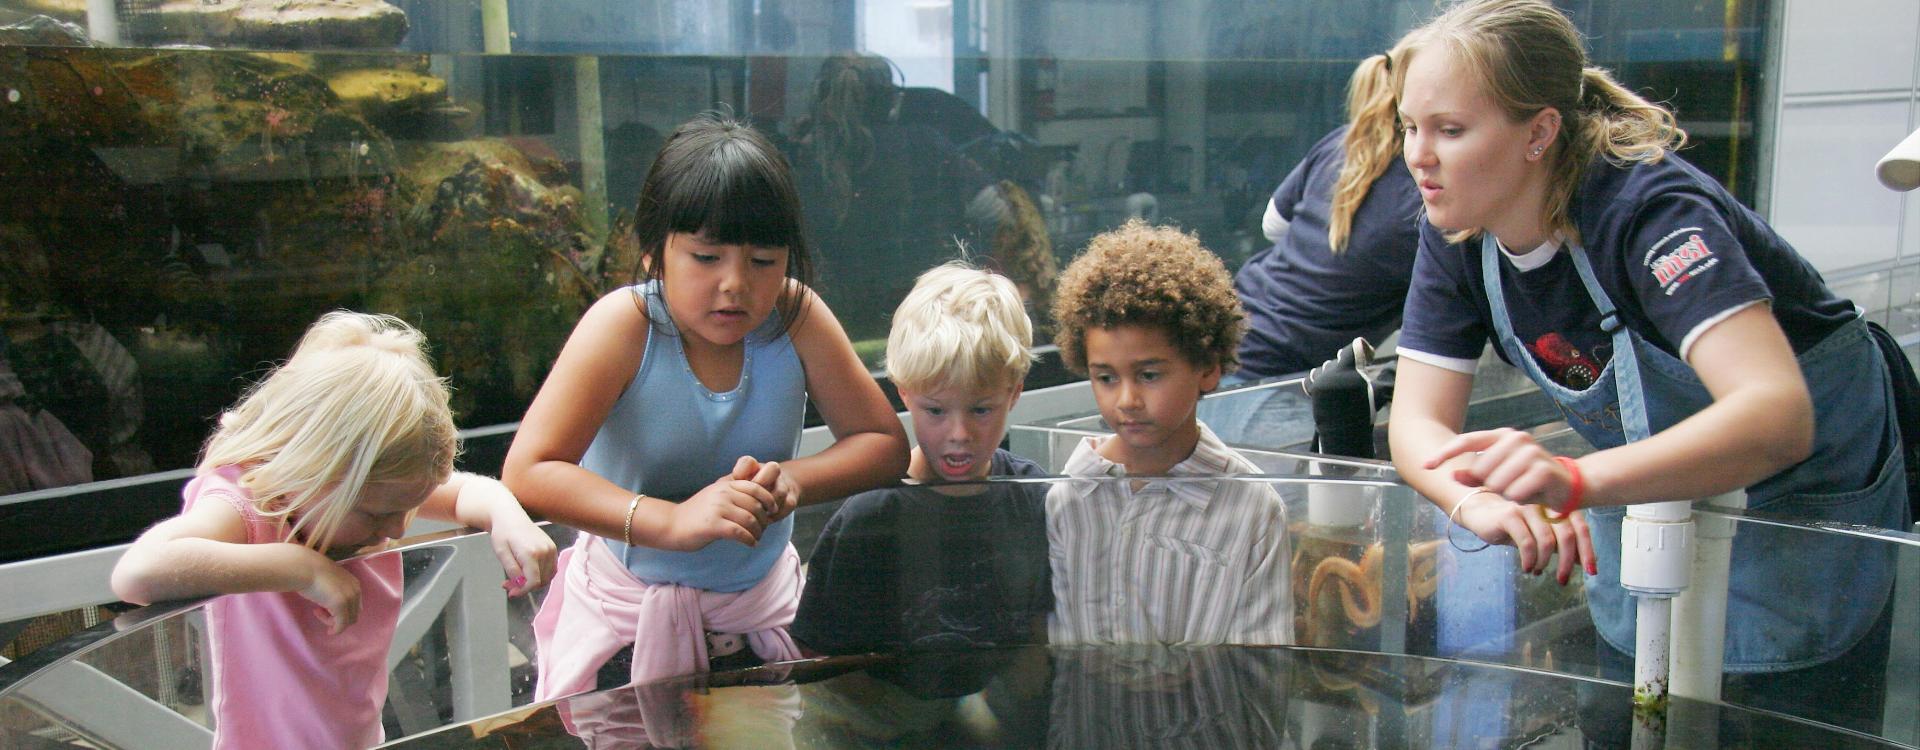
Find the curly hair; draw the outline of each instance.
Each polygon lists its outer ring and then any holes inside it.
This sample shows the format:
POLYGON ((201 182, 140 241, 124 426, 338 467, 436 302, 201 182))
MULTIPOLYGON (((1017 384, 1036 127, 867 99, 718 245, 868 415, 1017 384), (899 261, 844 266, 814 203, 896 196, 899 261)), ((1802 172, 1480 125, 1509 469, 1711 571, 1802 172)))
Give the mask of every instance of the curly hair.
POLYGON ((1079 375, 1087 375, 1085 338, 1088 328, 1111 328, 1128 325, 1151 326, 1163 330, 1189 363, 1198 367, 1219 366, 1223 375, 1237 369, 1236 351, 1244 332, 1246 316, 1222 260, 1202 246, 1196 236, 1171 227, 1149 225, 1134 218, 1121 227, 1095 237, 1084 252, 1061 275, 1052 308, 1057 327, 1055 339, 1067 368, 1079 375))

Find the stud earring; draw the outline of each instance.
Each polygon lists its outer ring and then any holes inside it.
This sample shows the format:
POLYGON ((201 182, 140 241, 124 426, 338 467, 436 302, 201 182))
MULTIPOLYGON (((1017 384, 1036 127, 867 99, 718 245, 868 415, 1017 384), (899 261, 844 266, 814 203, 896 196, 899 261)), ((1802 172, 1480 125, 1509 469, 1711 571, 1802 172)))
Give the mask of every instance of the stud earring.
POLYGON ((1544 147, 1537 147, 1533 152, 1533 156, 1538 156, 1542 154, 1544 147))

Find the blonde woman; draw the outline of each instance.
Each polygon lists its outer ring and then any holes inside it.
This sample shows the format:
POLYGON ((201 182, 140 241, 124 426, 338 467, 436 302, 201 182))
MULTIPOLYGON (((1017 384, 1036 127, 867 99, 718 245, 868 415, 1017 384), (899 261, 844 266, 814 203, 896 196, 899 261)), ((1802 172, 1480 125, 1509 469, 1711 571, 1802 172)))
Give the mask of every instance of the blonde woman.
MULTIPOLYGON (((1363 59, 1349 79, 1347 122, 1321 138, 1274 191, 1263 219, 1263 232, 1274 245, 1250 259, 1235 275, 1234 286, 1248 316, 1247 332, 1238 350, 1240 370, 1222 379, 1222 385, 1306 371, 1326 361, 1359 337, 1377 344, 1399 326, 1418 244, 1420 196, 1402 159, 1393 86, 1392 51, 1363 59)), ((1273 446, 1297 442, 1311 436, 1310 404, 1299 393, 1276 389, 1255 404, 1244 398, 1202 400, 1199 416, 1226 442, 1273 446)))
POLYGON ((1323 137, 1275 190, 1263 220, 1263 232, 1275 245, 1250 259, 1235 276, 1235 288, 1249 315, 1249 327, 1238 353, 1241 364, 1239 380, 1302 372, 1320 364, 1359 336, 1377 343, 1398 326, 1418 243, 1420 197, 1400 155, 1391 52, 1363 59, 1349 80, 1348 122, 1323 137))
MULTIPOLYGON (((1632 650, 1633 607, 1617 582, 1621 505, 1707 497, 1745 487, 1752 508, 1802 518, 1901 529, 1909 519, 1888 367, 1851 302, 1835 295, 1784 240, 1719 184, 1673 153, 1686 139, 1669 112, 1622 88, 1606 71, 1589 66, 1578 34, 1564 15, 1540 0, 1485 0, 1455 6, 1412 36, 1400 64, 1405 157, 1425 203, 1422 244, 1406 309, 1391 435, 1395 463, 1410 483, 1484 541, 1518 546, 1522 565, 1539 574, 1558 553, 1560 578, 1584 562, 1590 607, 1602 638, 1623 653, 1632 650), (1460 432, 1477 354, 1491 338, 1504 358, 1528 373, 1599 451, 1576 460, 1551 455, 1522 431, 1460 432), (1579 515, 1563 524, 1529 503, 1562 512, 1591 507, 1590 528, 1579 515)), ((1854 647, 1881 616, 1890 584, 1887 559, 1860 545, 1795 534, 1744 532, 1735 540, 1725 659, 1730 671, 1773 672, 1829 662, 1854 647)))

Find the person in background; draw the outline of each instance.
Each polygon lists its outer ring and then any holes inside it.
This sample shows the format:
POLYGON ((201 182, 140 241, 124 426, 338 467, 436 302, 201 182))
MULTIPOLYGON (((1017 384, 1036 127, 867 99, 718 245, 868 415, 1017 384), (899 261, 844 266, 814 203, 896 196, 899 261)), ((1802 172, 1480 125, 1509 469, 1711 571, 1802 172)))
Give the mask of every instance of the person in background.
MULTIPOLYGON (((1377 345, 1399 326, 1418 244, 1420 196, 1401 156, 1390 52, 1365 58, 1349 78, 1346 123, 1321 138, 1274 192, 1263 218, 1263 234, 1275 244, 1247 261, 1235 275, 1234 286, 1248 314, 1248 331, 1238 350, 1240 370, 1222 381, 1226 384, 1304 372, 1321 364, 1359 337, 1377 345)), ((1200 417, 1226 442, 1273 448, 1303 441, 1312 423, 1308 401, 1296 391, 1269 390, 1269 395, 1204 401, 1200 417)))
POLYGON ((810 110, 795 126, 799 147, 794 166, 811 239, 820 250, 822 295, 841 313, 855 341, 887 336, 886 316, 900 304, 918 273, 956 254, 954 238, 967 232, 966 212, 970 201, 995 183, 994 177, 968 156, 940 130, 927 124, 900 122, 903 94, 890 61, 875 55, 845 53, 824 60, 816 78, 810 110))

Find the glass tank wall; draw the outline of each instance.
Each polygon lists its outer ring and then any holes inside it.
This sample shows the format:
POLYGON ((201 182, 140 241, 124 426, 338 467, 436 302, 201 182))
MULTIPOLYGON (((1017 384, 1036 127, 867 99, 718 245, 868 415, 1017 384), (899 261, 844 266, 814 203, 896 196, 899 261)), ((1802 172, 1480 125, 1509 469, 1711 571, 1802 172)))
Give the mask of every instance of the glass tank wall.
MULTIPOLYGON (((1272 493, 1286 506, 1281 524, 1242 550, 1198 550, 1225 555, 1270 551, 1274 566, 1228 566, 1217 575, 1236 577, 1208 607, 1244 613, 1281 591, 1287 605, 1224 637, 1170 644, 1112 635, 1067 635, 1047 624, 1064 606, 1059 597, 993 597, 994 592, 1069 591, 1089 572, 1017 539, 1090 533, 1055 513, 1061 507, 1112 493, 1129 478, 1037 478, 953 487, 967 504, 1045 505, 1046 513, 1003 514, 993 554, 985 556, 931 488, 902 495, 901 514, 837 529, 838 552, 863 555, 853 567, 814 557, 793 636, 822 658, 714 671, 635 687, 625 663, 600 672, 597 691, 546 706, 531 699, 542 655, 530 633, 534 601, 555 589, 508 601, 485 534, 422 539, 381 555, 402 555, 406 599, 388 654, 385 736, 399 747, 1060 747, 1464 747, 1913 747, 1920 700, 1920 657, 1903 634, 1920 625, 1920 536, 1801 526, 1758 517, 1731 516, 1735 535, 1782 549, 1848 543, 1856 567, 1887 572, 1891 586, 1842 602, 1881 616, 1843 660, 1788 675, 1728 674, 1720 702, 1673 699, 1663 711, 1636 712, 1625 675, 1632 666, 1595 628, 1578 574, 1566 585, 1521 571, 1511 547, 1483 547, 1377 465, 1279 452, 1248 452, 1265 476, 1200 479, 1215 496, 1272 493), (924 566, 943 559, 992 560, 957 586, 924 566), (815 579, 880 593, 864 600, 835 599, 815 579), (1042 625, 988 633, 980 625, 1003 620, 1042 625)), ((209 666, 219 657, 202 606, 190 603, 139 609, 0 669, 0 748, 205 748, 219 691, 261 687, 215 683, 209 666)), ((1207 581, 1179 577, 1178 550, 1149 551, 1147 562, 1115 586, 1118 596, 1075 604, 1118 623, 1166 592, 1207 581)), ((1022 428, 1014 438, 1055 471, 1082 434, 1022 428)), ((802 508, 800 529, 819 529, 835 505, 802 508)), ((818 532, 795 531, 796 546, 814 548, 818 532)), ((571 529, 548 527, 562 548, 574 539, 571 529)))
MULTIPOLYGON (((1258 221, 1270 192, 1309 146, 1341 121, 1345 81, 1360 57, 1380 50, 1433 9, 1425 0, 1347 2, 886 0, 525 0, 352 2, 0 0, 0 404, 25 428, 9 435, 0 493, 17 493, 190 467, 214 417, 321 313, 339 307, 396 314, 426 331, 464 428, 516 422, 584 306, 634 276, 631 216, 641 180, 665 134, 698 112, 718 108, 752 120, 786 150, 800 185, 822 293, 871 363, 878 360, 891 309, 921 270, 962 254, 1016 279, 1042 319, 1055 273, 1094 235, 1134 215, 1191 229, 1232 267, 1266 246, 1258 221)), ((1650 97, 1671 103, 1693 138, 1688 157, 1747 197, 1753 194, 1756 83, 1770 3, 1563 2, 1603 63, 1650 97)))

